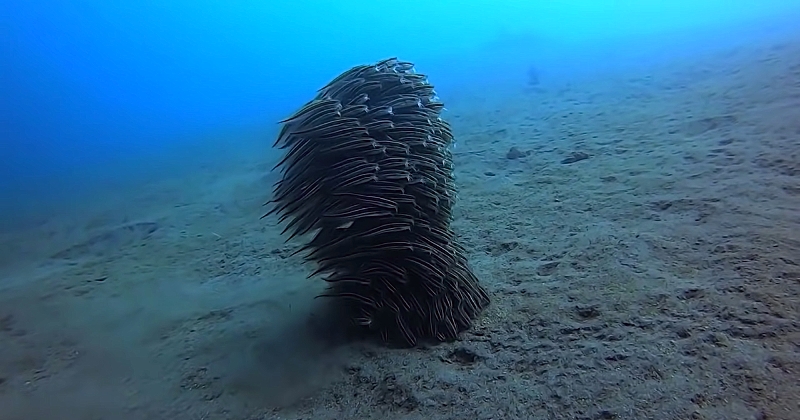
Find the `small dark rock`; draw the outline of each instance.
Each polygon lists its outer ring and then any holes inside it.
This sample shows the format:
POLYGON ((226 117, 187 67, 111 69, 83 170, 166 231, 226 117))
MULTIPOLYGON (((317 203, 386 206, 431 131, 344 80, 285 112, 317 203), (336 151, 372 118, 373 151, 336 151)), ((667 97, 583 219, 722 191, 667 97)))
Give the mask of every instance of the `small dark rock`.
POLYGON ((464 347, 460 347, 448 354, 448 360, 463 365, 471 365, 482 358, 472 351, 464 347))
POLYGON ((695 404, 699 406, 703 406, 707 403, 707 399, 705 395, 701 393, 697 393, 693 396, 692 396, 690 400, 695 404))
POLYGON ((689 338, 691 335, 691 331, 689 327, 685 325, 675 325, 673 329, 676 334, 679 338, 689 338))
POLYGON ((292 253, 288 251, 290 250, 279 248, 275 248, 270 251, 271 254, 283 259, 287 258, 292 253))
POLYGON ((377 398, 379 403, 398 409, 403 409, 409 412, 414 410, 420 405, 420 401, 409 386, 399 383, 393 375, 387 375, 381 382, 377 390, 377 398))
POLYGON ((650 207, 655 210, 662 211, 668 210, 673 204, 673 202, 664 200, 661 200, 650 203, 650 207))
POLYGON ((703 289, 695 288, 685 289, 680 295, 679 298, 683 300, 687 300, 704 297, 705 293, 703 289))
POLYGON ((590 306, 579 306, 575 308, 578 316, 584 319, 594 318, 600 315, 599 309, 594 305, 590 306))
POLYGON ((513 147, 507 152, 506 157, 507 159, 512 160, 522 158, 527 156, 530 155, 530 151, 526 152, 523 152, 516 147, 513 147))
POLYGON ((484 171, 484 175, 492 177, 497 175, 495 173, 490 171, 486 171, 485 173, 484 171))
POLYGON ((725 334, 713 332, 707 335, 703 340, 718 347, 727 347, 731 344, 728 338, 725 334))
POLYGON ((600 420, 610 420, 617 419, 618 417, 617 413, 607 410, 603 410, 598 412, 593 416, 593 419, 600 420))
POLYGON ((612 361, 621 361, 625 360, 630 356, 620 353, 615 353, 605 357, 605 360, 612 361))
POLYGON ((569 156, 561 161, 562 164, 571 164, 579 161, 584 160, 589 158, 589 155, 583 152, 572 152, 569 156))
POLYGON ((553 262, 545 263, 537 268, 537 274, 541 276, 546 276, 551 275, 553 274, 560 263, 560 262, 557 261, 553 262))

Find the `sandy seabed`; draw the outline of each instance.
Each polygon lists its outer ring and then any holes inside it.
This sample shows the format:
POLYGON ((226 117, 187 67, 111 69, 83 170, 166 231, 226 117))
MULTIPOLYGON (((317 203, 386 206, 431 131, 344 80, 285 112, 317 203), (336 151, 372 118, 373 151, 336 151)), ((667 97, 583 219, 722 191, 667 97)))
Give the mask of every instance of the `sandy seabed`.
POLYGON ((109 195, 78 213, 45 220, 33 228, 5 233, 0 239, 0 420, 72 419, 431 419, 800 419, 800 43, 792 41, 736 49, 674 62, 646 71, 492 97, 489 93, 452 98, 448 115, 458 139, 455 157, 460 194, 454 226, 466 245, 474 269, 494 298, 491 307, 459 341, 409 350, 389 349, 370 342, 344 340, 323 300, 313 298, 324 286, 319 279, 305 279, 311 268, 290 255, 299 243, 284 244, 275 219, 258 220, 275 175, 266 175, 270 164, 254 155, 209 159, 185 174, 109 195))

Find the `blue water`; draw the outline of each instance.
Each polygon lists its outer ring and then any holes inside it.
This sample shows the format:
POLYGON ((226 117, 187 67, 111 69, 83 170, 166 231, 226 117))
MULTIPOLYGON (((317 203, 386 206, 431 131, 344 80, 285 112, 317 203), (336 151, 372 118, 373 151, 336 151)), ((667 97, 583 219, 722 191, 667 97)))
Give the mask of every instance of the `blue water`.
MULTIPOLYGON (((527 69, 534 63, 544 80, 575 78, 588 73, 641 64, 755 36, 775 28, 777 19, 790 23, 800 6, 796 0, 611 1, 577 0, 555 2, 518 0, 300 1, 98 1, 7 0, 0 5, 0 124, 0 188, 4 226, 21 214, 50 201, 67 202, 80 191, 89 192, 96 185, 147 173, 147 165, 124 163, 159 157, 178 146, 200 142, 211 133, 229 133, 232 140, 238 132, 261 130, 270 137, 274 121, 291 112, 331 77, 354 65, 393 56, 412 61, 432 78, 445 102, 449 94, 468 89, 498 89, 504 85, 524 82, 527 69)), ((229 139, 231 149, 240 146, 229 139)))

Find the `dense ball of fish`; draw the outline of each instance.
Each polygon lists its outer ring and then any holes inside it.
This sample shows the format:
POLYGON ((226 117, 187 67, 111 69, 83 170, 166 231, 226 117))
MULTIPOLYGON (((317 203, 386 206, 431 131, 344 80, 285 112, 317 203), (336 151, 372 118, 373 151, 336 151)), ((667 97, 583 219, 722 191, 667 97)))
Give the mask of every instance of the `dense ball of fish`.
POLYGON ((272 213, 278 214, 291 238, 309 233, 316 233, 298 252, 306 252, 305 258, 316 263, 317 268, 312 275, 324 274, 331 287, 324 295, 347 299, 355 322, 378 333, 388 342, 414 346, 420 339, 451 340, 470 326, 473 320, 489 302, 489 297, 471 270, 450 226, 456 194, 450 146, 454 138, 448 123, 439 117, 444 105, 437 100, 433 87, 424 75, 415 73, 411 63, 390 59, 375 64, 355 67, 337 77, 291 117, 285 120, 275 146, 287 150, 276 168, 281 168, 282 179, 275 184, 272 213))

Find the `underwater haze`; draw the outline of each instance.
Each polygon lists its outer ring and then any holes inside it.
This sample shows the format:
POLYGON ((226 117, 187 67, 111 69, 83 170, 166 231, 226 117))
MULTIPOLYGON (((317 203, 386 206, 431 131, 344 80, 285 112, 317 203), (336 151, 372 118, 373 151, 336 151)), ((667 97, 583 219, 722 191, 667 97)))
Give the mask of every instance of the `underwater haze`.
POLYGON ((102 185, 113 185, 154 169, 159 158, 180 162, 180 156, 164 157, 175 145, 200 147, 209 138, 224 139, 226 149, 249 148, 236 134, 263 130, 263 153, 267 153, 275 121, 293 111, 330 77, 354 65, 395 56, 412 61, 432 77, 444 98, 456 89, 495 89, 506 83, 524 81, 526 69, 534 63, 548 77, 568 77, 635 64, 658 57, 689 53, 721 43, 755 36, 775 24, 762 25, 765 19, 783 18, 787 23, 800 6, 792 0, 616 1, 388 1, 201 1, 11 1, 0 4, 1 38, 2 162, 3 226, 13 224, 16 213, 47 207, 47 201, 63 202, 102 185))
MULTIPOLYGON (((531 419, 798 420, 800 380, 800 0, 134 0, 0 0, 0 420, 297 420, 306 419, 454 420, 531 419), (330 81, 350 69, 393 57, 403 61, 363 68, 366 76, 387 78, 380 95, 370 90, 364 118, 327 120, 338 108, 331 101, 295 116, 288 130, 305 130, 295 156, 273 171, 286 149, 272 148, 281 125, 330 81), (351 266, 382 281, 369 283, 356 274, 332 290, 314 269, 351 266), (294 228, 313 226, 320 214, 336 220, 335 228, 315 237, 304 259, 302 234, 287 241, 294 228), (327 290, 366 303, 358 319, 342 319, 330 299, 315 299, 327 290), (303 220, 291 226, 265 211, 271 198, 303 220), (358 193, 325 195, 313 176, 358 193), (393 348, 380 341, 399 331, 413 348, 393 348), (352 337, 353 322, 370 328, 376 340, 352 337), (419 102, 393 99, 410 86, 419 102), (338 147, 306 148, 321 138, 338 147), (429 252, 399 258, 396 249, 429 252), (351 128, 370 135, 350 140, 351 128), (349 156, 330 168, 323 163, 349 156), (285 172, 289 181, 272 187, 285 172), (425 343, 428 334, 443 342, 425 343)), ((358 89, 376 86, 359 78, 358 89)), ((339 115, 365 111, 357 105, 339 115)))

